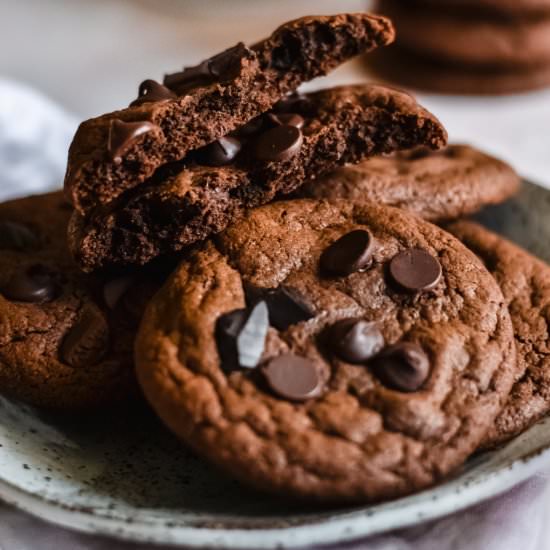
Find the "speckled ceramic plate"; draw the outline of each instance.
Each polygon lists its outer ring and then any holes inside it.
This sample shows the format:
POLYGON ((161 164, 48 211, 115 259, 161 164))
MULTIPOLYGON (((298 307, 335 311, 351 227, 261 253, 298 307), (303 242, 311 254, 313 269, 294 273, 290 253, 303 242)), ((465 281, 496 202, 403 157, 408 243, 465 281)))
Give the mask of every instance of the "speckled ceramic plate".
MULTIPOLYGON (((546 419, 503 448, 472 458, 454 478, 430 490, 385 504, 341 509, 312 510, 250 491, 223 476, 185 450, 147 411, 118 412, 78 421, 50 416, 0 398, 0 497, 18 507, 49 521, 77 530, 103 534, 134 541, 149 541, 195 548, 283 548, 335 544, 402 527, 450 513, 495 495, 532 475, 550 459, 550 419, 546 419)), ((543 258, 550 260, 550 191, 526 183, 521 194, 508 204, 487 210, 480 217, 483 223, 504 234, 543 258)))

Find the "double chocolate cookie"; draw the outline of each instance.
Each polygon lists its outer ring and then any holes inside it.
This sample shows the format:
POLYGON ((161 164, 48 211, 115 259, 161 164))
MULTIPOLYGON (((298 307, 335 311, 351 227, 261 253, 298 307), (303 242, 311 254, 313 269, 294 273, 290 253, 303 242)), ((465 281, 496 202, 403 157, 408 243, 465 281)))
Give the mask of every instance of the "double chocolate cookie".
POLYGON ((491 447, 503 443, 527 429, 550 410, 550 267, 524 250, 499 236, 472 222, 457 222, 448 229, 481 258, 500 286, 509 309, 514 330, 520 376, 514 385, 508 401, 484 440, 483 447, 491 447))
POLYGON ((318 179, 305 184, 299 191, 300 196, 314 198, 345 199, 357 202, 369 201, 403 208, 425 219, 433 221, 451 220, 476 211, 487 205, 500 203, 513 195, 519 188, 520 180, 513 167, 468 145, 450 145, 443 150, 433 151, 423 148, 400 152, 390 156, 373 158, 358 164, 341 167, 318 179))
POLYGON ((409 94, 374 85, 336 87, 304 96, 291 96, 276 105, 273 111, 239 129, 237 133, 219 140, 188 155, 184 162, 161 169, 150 180, 106 207, 96 209, 88 218, 75 213, 70 225, 69 238, 71 250, 83 270, 90 271, 113 264, 143 264, 160 255, 179 250, 224 229, 227 224, 241 216, 246 208, 256 207, 270 201, 278 194, 288 194, 310 180, 345 163, 354 163, 370 156, 421 145, 436 149, 446 144, 446 132, 437 119, 417 104, 409 94))
POLYGON ((168 162, 179 161, 189 152, 223 137, 269 109, 285 95, 295 90, 303 82, 325 74, 350 58, 392 41, 395 33, 388 19, 363 13, 329 16, 305 17, 282 25, 268 38, 250 47, 241 43, 195 66, 165 77, 162 84, 148 79, 141 84, 138 97, 128 108, 85 121, 80 126, 70 147, 65 189, 68 197, 79 213, 89 212, 97 206, 109 203, 125 191, 142 183, 160 166, 168 162))
POLYGON ((476 256, 450 234, 399 209, 340 201, 298 200, 274 203, 251 211, 218 236, 198 247, 180 266, 148 306, 137 338, 136 357, 139 382, 153 407, 171 429, 201 454, 246 483, 285 495, 333 501, 373 501, 410 493, 436 482, 459 466, 482 440, 503 405, 518 371, 511 322, 500 288, 476 256))
POLYGON ((133 341, 145 302, 160 284, 152 273, 128 273, 99 279, 81 274, 71 258, 66 245, 66 227, 72 208, 65 201, 61 191, 12 201, 0 204, 0 385, 3 393, 31 404, 59 410, 83 409, 115 402, 137 394, 133 365, 133 341))

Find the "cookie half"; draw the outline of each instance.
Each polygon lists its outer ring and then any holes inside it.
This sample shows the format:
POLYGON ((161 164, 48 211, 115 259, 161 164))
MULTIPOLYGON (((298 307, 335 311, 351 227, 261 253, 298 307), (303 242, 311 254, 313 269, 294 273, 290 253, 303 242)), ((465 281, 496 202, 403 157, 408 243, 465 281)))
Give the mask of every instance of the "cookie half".
POLYGON ((413 53, 401 47, 393 46, 368 59, 366 63, 374 71, 376 75, 390 82, 416 89, 446 94, 455 94, 500 95, 526 92, 550 86, 550 63, 543 64, 521 68, 504 68, 465 66, 457 63, 440 62, 413 53))
POLYGON ((285 495, 332 501, 374 501, 403 495, 433 484, 457 468, 481 442, 506 398, 517 373, 511 321, 499 287, 476 256, 448 233, 399 209, 346 202, 298 200, 274 203, 251 211, 240 221, 193 252, 150 303, 141 324, 136 349, 138 379, 150 403, 167 425, 196 451, 247 484, 285 495))
POLYGON ((491 447, 505 442, 524 431, 532 425, 550 410, 550 266, 509 241, 473 222, 462 221, 451 225, 448 229, 481 258, 500 286, 509 309, 515 334, 518 361, 520 368, 520 376, 514 385, 508 401, 483 442, 484 447, 491 447))
POLYGON ((454 62, 466 65, 479 65, 492 68, 502 67, 511 69, 550 64, 550 18, 545 17, 525 18, 502 18, 474 16, 466 9, 462 14, 452 11, 430 8, 422 9, 394 0, 381 0, 378 5, 380 12, 390 17, 397 30, 397 44, 408 50, 431 59, 454 62))
POLYGON ((129 273, 100 278, 83 276, 71 259, 66 243, 66 227, 72 208, 65 201, 61 191, 49 194, 33 196, 0 204, 0 392, 31 404, 58 410, 80 410, 125 400, 138 395, 133 366, 133 341, 146 300, 161 283, 153 273, 129 273))
POLYGON ((358 85, 334 88, 296 98, 254 122, 255 126, 242 128, 239 135, 229 136, 190 155, 184 163, 161 170, 147 183, 126 195, 109 207, 98 208, 88 219, 75 213, 71 222, 69 239, 72 252, 84 270, 91 271, 108 265, 143 264, 160 255, 179 250, 224 229, 228 223, 240 217, 246 208, 255 207, 271 201, 277 194, 287 194, 294 191, 304 183, 344 163, 354 163, 373 155, 409 148, 422 144, 436 149, 446 144, 446 132, 437 119, 423 108, 408 94, 380 86, 358 85))
POLYGON ((341 167, 326 175, 303 186, 299 192, 302 197, 336 199, 340 198, 358 202, 370 201, 403 208, 425 219, 433 221, 451 220, 477 211, 487 205, 501 203, 516 193, 520 184, 519 176, 508 164, 467 145, 450 145, 439 151, 420 149, 400 152, 388 157, 376 157, 355 165, 341 167))
POLYGON ((140 96, 128 108, 82 122, 70 147, 65 186, 67 195, 79 213, 89 212, 98 204, 108 204, 124 191, 143 183, 161 164, 181 160, 189 152, 224 136, 270 108, 285 95, 297 89, 301 83, 325 74, 352 57, 393 41, 394 32, 389 20, 381 16, 360 13, 330 16, 306 17, 283 24, 268 38, 250 47, 240 44, 181 72, 166 76, 163 85, 150 80, 140 85, 140 96))

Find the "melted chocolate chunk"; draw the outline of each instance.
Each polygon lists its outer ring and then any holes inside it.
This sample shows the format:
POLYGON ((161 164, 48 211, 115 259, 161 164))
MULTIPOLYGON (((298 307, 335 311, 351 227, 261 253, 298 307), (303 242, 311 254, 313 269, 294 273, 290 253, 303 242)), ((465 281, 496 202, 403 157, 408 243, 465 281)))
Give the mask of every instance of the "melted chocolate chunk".
POLYGON ((330 275, 341 276, 346 276, 357 271, 363 270, 370 265, 372 254, 374 247, 374 240, 372 236, 368 231, 362 230, 355 230, 344 235, 332 243, 322 254, 320 258, 320 264, 322 271, 330 275))
POLYGON ((64 339, 61 346, 60 353, 62 360, 69 365, 76 367, 83 367, 92 366, 96 364, 104 357, 108 350, 109 346, 109 330, 107 322, 101 311, 96 306, 88 306, 82 312, 79 319, 64 339))
POLYGON ((425 250, 418 248, 411 248, 398 253, 391 261, 389 267, 390 276, 397 285, 408 292, 418 292, 432 289, 436 286, 440 279, 442 274, 441 266, 438 260, 425 250))
POLYGON ((12 277, 0 290, 6 298, 13 301, 35 303, 43 303, 52 301, 60 294, 61 290, 58 283, 58 274, 41 264, 36 264, 26 269, 21 273, 15 273, 12 277))
POLYGON ((384 347, 384 337, 376 325, 360 319, 349 318, 338 321, 328 330, 328 335, 327 344, 334 354, 345 361, 354 364, 363 363, 375 356, 384 347))
POLYGON ((120 163, 124 154, 132 144, 136 138, 159 127, 149 121, 126 122, 116 119, 111 122, 108 140, 108 151, 114 162, 120 163))
POLYGON ((301 112, 309 110, 311 107, 311 100, 306 96, 302 94, 298 93, 292 93, 277 102, 274 106, 273 110, 278 113, 301 112))
POLYGON ((130 107, 139 106, 145 103, 166 101, 176 99, 177 95, 171 90, 165 86, 153 80, 149 79, 142 82, 139 87, 138 98, 131 103, 130 102, 130 107))
POLYGON ((23 251, 37 248, 39 244, 39 240, 35 234, 26 226, 16 222, 8 221, 2 221, 0 224, 0 249, 9 250, 23 251))
POLYGON ((290 354, 285 354, 270 360, 266 365, 262 367, 262 372, 266 379, 269 386, 274 393, 285 399, 293 401, 304 401, 319 395, 321 391, 321 380, 319 372, 315 364, 305 358, 290 354))
POLYGON ((261 134, 258 138, 255 149, 255 155, 258 160, 272 162, 289 160, 299 152, 303 142, 303 135, 298 127, 287 125, 277 126, 261 134))
POLYGON ((218 320, 216 326, 216 337, 220 356, 222 360, 222 367, 227 370, 232 370, 239 367, 254 368, 258 365, 264 350, 265 340, 269 326, 267 305, 261 300, 250 309, 239 309, 222 315, 218 320))
POLYGON ((292 113, 271 113, 267 115, 267 119, 274 125, 279 126, 289 125, 300 129, 302 128, 305 122, 304 118, 298 114, 292 113))
POLYGON ((165 86, 176 90, 180 93, 184 93, 198 87, 207 85, 229 79, 238 74, 241 59, 247 54, 248 50, 242 42, 227 50, 195 66, 186 68, 182 71, 177 73, 166 75, 163 82, 165 86))
POLYGON ((199 151, 197 151, 197 155, 200 162, 208 166, 222 166, 228 164, 233 161, 240 151, 242 146, 240 140, 234 137, 227 136, 219 139, 206 146, 199 151))
POLYGON ((114 309, 120 300, 128 290, 134 281, 134 278, 130 276, 122 276, 106 282, 103 287, 103 295, 105 304, 111 309, 114 309))
POLYGON ((421 388, 428 377, 430 372, 430 362, 425 352, 419 345, 408 342, 402 342, 388 347, 371 362, 371 367, 373 371, 382 383, 390 388, 405 392, 414 392, 421 388))

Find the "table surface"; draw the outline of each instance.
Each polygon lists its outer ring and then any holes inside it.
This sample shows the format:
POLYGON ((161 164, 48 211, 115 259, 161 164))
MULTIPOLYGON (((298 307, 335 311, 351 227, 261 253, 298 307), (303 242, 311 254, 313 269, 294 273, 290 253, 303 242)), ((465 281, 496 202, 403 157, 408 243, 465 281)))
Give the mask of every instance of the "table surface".
MULTIPOLYGON (((26 83, 40 90, 81 119, 124 106, 136 96, 138 82, 148 77, 160 79, 163 73, 175 70, 186 64, 193 64, 205 57, 240 40, 251 42, 266 35, 278 24, 288 19, 311 13, 325 13, 362 10, 366 5, 366 0, 259 0, 47 0, 0 0, 0 74, 26 83)), ((421 102, 439 117, 447 128, 452 141, 472 143, 507 160, 524 176, 550 188, 550 90, 534 93, 499 98, 459 97, 418 94, 421 102)), ((311 87, 364 81, 367 76, 361 62, 352 62, 340 68, 329 77, 315 82, 311 87)))

